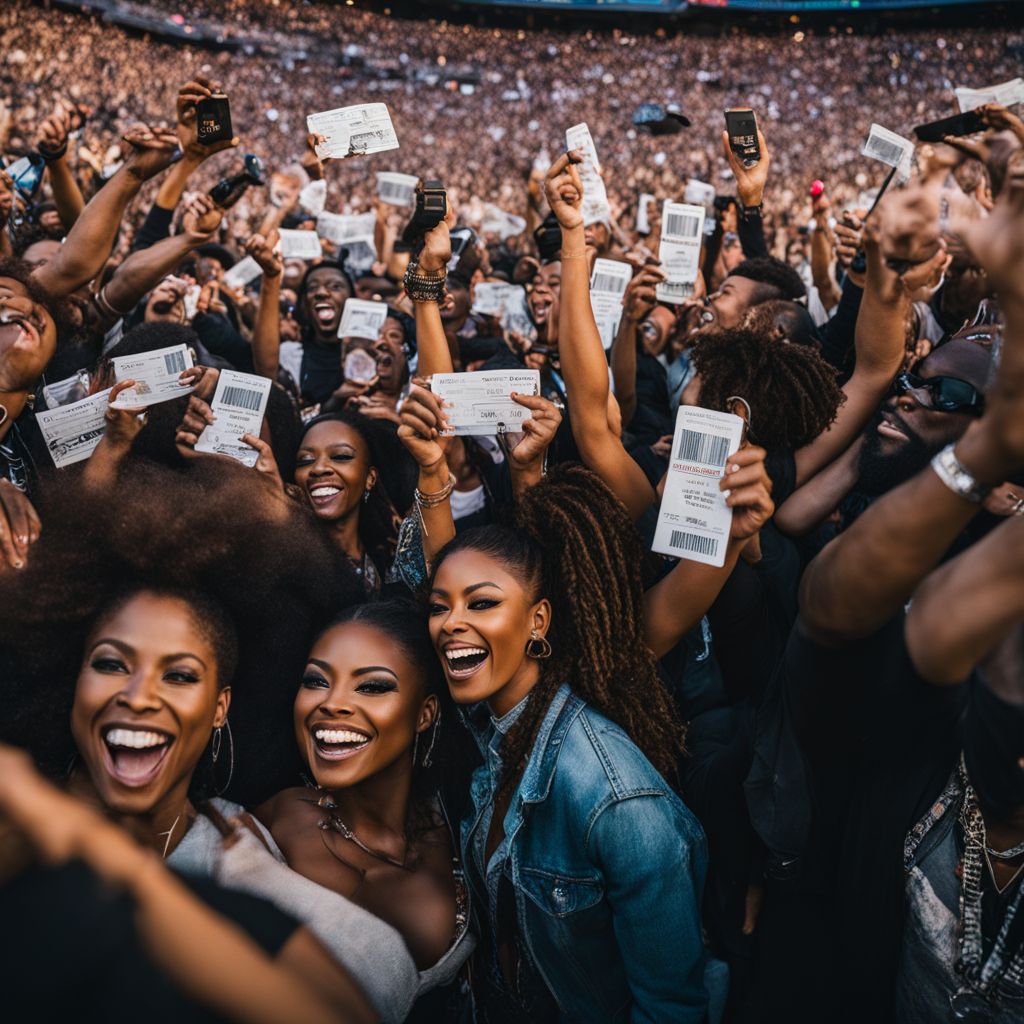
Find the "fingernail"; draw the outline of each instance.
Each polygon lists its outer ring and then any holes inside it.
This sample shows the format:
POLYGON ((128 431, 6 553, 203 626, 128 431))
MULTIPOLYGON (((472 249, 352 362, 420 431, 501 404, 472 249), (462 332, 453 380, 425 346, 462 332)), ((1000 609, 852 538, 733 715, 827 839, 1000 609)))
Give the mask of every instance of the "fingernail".
POLYGON ((741 467, 737 464, 730 465, 729 472, 734 473, 739 471, 741 467))
POLYGON ((24 563, 20 560, 15 559, 13 562, 14 569, 23 569, 24 563))
POLYGON ((727 489, 722 491, 722 494, 725 499, 729 498, 731 494, 731 490, 727 489))

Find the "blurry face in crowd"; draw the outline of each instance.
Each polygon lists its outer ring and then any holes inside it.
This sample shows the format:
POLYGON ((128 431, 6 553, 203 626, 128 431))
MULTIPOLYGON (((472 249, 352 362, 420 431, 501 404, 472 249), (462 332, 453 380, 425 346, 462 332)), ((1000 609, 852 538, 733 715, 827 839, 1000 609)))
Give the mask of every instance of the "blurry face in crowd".
POLYGON ((541 266, 535 275, 527 299, 528 308, 531 319, 538 328, 547 324, 553 315, 557 320, 561 278, 561 261, 555 261, 541 266))
POLYGON ((185 322, 184 288, 181 283, 166 277, 151 293, 145 309, 145 322, 168 322, 180 324, 185 322))
POLYGON ((739 325, 745 314, 752 305, 759 286, 757 282, 735 275, 727 277, 718 291, 709 296, 708 306, 714 318, 712 326, 716 329, 729 329, 739 325))
POLYGON ((312 326, 314 337, 321 341, 336 341, 338 328, 345 302, 351 295, 347 280, 337 268, 327 267, 322 269, 314 269, 309 272, 304 300, 304 313, 307 320, 312 326))
POLYGON ((76 685, 71 724, 76 745, 89 776, 104 805, 120 814, 145 814, 184 803, 190 780, 215 728, 225 723, 231 692, 220 685, 215 650, 188 603, 173 597, 143 591, 98 621, 88 641, 76 685))
POLYGON ((440 307, 442 321, 446 323, 457 323, 466 319, 470 310, 470 292, 467 285, 455 278, 449 276, 447 280, 448 298, 440 307))
POLYGON ((359 432, 343 422, 326 421, 316 425, 307 431, 297 454, 295 482, 302 490, 305 499, 318 519, 331 522, 339 520, 357 512, 367 490, 372 488, 376 480, 377 470, 371 466, 369 450, 359 432))
POLYGON ((26 248, 22 256, 23 260, 35 268, 52 262, 61 249, 61 242, 51 239, 45 239, 36 242, 26 248))
POLYGON ((377 296, 381 296, 388 292, 394 292, 394 286, 387 279, 378 277, 363 277, 355 282, 355 293, 356 297, 365 301, 372 301, 377 296))
POLYGON ((607 225, 601 222, 598 222, 585 227, 585 241, 588 246, 592 246, 596 249, 599 256, 605 254, 609 248, 610 240, 610 231, 607 225))
POLYGON ((550 622, 550 606, 546 600, 537 601, 529 588, 500 561, 483 553, 465 548, 446 557, 436 572, 430 598, 430 635, 443 667, 454 700, 462 705, 487 700, 493 712, 502 716, 524 698, 538 678, 537 662, 524 653, 534 628, 543 636, 550 622))
MULTIPOLYGON (((968 412, 944 412, 922 406, 910 393, 888 399, 866 429, 859 460, 859 488, 867 494, 879 495, 902 483, 925 468, 932 457, 944 447, 962 437, 974 417, 968 412)), ((926 380, 937 376, 950 377, 965 381, 980 391, 984 388, 990 368, 989 350, 970 342, 954 339, 933 352, 916 367, 915 375, 926 380)))
POLYGON ((727 273, 731 272, 737 266, 743 261, 744 256, 741 244, 735 235, 731 239, 727 238, 723 244, 722 253, 724 266, 727 273))
POLYGON ((379 339, 374 345, 374 353, 377 363, 377 372, 380 382, 380 390, 389 395, 396 395, 401 391, 406 375, 407 362, 403 345, 405 338, 405 332, 401 322, 389 316, 385 322, 379 339))
POLYGON ((57 330, 54 320, 46 308, 32 299, 25 285, 13 278, 0 277, 0 391, 13 391, 32 390, 55 352, 57 340, 57 330))
POLYGON ((427 694, 421 667, 412 663, 392 638, 376 628, 356 621, 329 628, 313 646, 293 707, 294 729, 299 748, 317 783, 329 791, 349 787, 393 767, 404 769, 412 763, 412 751, 417 735, 431 727, 437 710, 437 698, 427 694))
POLYGON ((645 353, 652 356, 657 356, 664 352, 675 321, 673 314, 663 306, 655 306, 646 319, 639 324, 637 330, 645 353))
POLYGON ((795 269, 799 269, 805 261, 805 251, 804 244, 797 240, 789 243, 787 247, 787 261, 789 265, 795 269))

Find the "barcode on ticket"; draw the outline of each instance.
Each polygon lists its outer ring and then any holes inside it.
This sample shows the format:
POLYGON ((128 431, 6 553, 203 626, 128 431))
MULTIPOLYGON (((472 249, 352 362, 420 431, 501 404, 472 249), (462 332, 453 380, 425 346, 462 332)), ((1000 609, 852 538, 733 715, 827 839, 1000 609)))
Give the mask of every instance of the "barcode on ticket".
POLYGON ((711 557, 716 557, 719 544, 719 539, 672 529, 670 539, 670 547, 680 551, 692 552, 711 557))
POLYGON ((183 352, 174 352, 164 355, 165 370, 168 375, 179 374, 186 369, 185 358, 183 352))
POLYGON ((377 130, 352 135, 349 140, 350 151, 358 152, 367 148, 372 144, 383 141, 384 137, 383 131, 377 130))
POLYGON ((259 391, 234 386, 227 386, 219 398, 223 404, 252 411, 259 411, 263 394, 259 391))
POLYGON ((387 198, 400 199, 404 200, 408 198, 411 190, 404 183, 400 183, 382 180, 379 185, 378 193, 383 198, 387 198))
POLYGON ((624 293, 627 282, 623 277, 608 274, 596 273, 591 286, 591 290, 619 294, 624 293))
POLYGON ((682 214, 673 212, 669 212, 666 217, 665 230, 665 235, 688 238, 695 238, 699 236, 703 227, 703 218, 693 215, 682 214))
POLYGON ((898 145, 878 138, 874 138, 869 141, 868 148, 871 155, 875 156, 880 160, 890 165, 898 165, 903 158, 904 148, 898 145))
POLYGON ((730 442, 728 438, 717 435, 683 429, 676 455, 677 459, 718 468, 724 468, 729 451, 730 442))

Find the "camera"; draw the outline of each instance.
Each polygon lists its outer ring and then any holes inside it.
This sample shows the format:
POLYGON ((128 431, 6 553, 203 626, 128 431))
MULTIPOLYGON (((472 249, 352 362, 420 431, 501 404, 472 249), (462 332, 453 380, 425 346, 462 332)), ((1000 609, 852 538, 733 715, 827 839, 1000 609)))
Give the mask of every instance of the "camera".
POLYGON ((228 97, 223 94, 214 94, 201 100, 197 104, 197 140, 201 145, 208 146, 224 141, 231 141, 233 134, 228 97))
POLYGON ((264 180, 262 163, 258 156, 246 153, 242 171, 230 177, 223 178, 210 190, 209 195, 217 205, 223 209, 228 209, 238 201, 250 185, 264 185, 264 180))
POLYGON ((441 182, 435 179, 421 180, 417 184, 415 191, 415 207, 412 217, 402 233, 402 242, 412 250, 416 250, 422 245, 425 234, 438 225, 447 216, 447 200, 445 188, 441 182))

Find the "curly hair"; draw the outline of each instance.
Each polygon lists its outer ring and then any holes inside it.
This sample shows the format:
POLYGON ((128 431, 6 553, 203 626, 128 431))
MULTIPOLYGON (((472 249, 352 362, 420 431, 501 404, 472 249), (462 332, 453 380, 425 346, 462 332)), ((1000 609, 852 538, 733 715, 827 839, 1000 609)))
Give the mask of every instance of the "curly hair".
POLYGON ((57 329, 58 348, 70 342, 76 341, 79 331, 78 318, 74 304, 66 298, 53 296, 33 277, 35 267, 23 260, 0 257, 0 276, 16 280, 25 287, 33 301, 45 307, 54 321, 57 329))
POLYGON ((95 623, 132 595, 144 590, 175 594, 189 602, 196 617, 218 632, 222 674, 230 671, 235 645, 222 624, 231 622, 237 641, 237 668, 230 682, 234 770, 230 796, 249 804, 265 798, 295 776, 287 769, 299 759, 293 742, 281 744, 277 721, 290 721, 294 679, 299 676, 313 636, 338 610, 362 598, 361 582, 309 518, 287 500, 270 501, 265 487, 251 470, 220 460, 196 460, 180 471, 132 458, 109 489, 85 489, 74 469, 61 471, 60 483, 43 478, 39 508, 43 529, 24 572, 0 575, 0 645, 6 664, 0 674, 0 697, 4 706, 3 738, 27 747, 50 774, 60 774, 74 753, 69 718, 84 645, 95 623))
POLYGON ((642 618, 643 584, 641 568, 648 564, 646 552, 623 506, 597 476, 577 463, 564 463, 552 471, 543 481, 529 490, 517 507, 514 526, 483 526, 460 533, 438 553, 434 573, 448 556, 460 550, 475 550, 500 562, 532 591, 536 599, 547 598, 553 607, 548 637, 553 655, 541 663, 541 676, 528 704, 504 740, 501 758, 507 769, 501 787, 511 786, 528 756, 542 720, 560 683, 569 682, 575 693, 622 727, 666 779, 673 780, 686 735, 673 703, 658 674, 656 660, 644 640, 642 618))
POLYGON ((751 409, 750 440, 768 449, 797 449, 809 443, 829 427, 845 397, 837 382, 835 369, 813 348, 787 343, 750 326, 704 335, 692 351, 693 366, 700 379, 700 405, 706 408, 722 411, 731 411, 728 399, 735 395, 744 398, 751 409))
POLYGON ((368 450, 370 465, 377 469, 377 479, 365 504, 360 508, 359 535, 371 558, 381 573, 385 573, 394 556, 401 519, 412 503, 412 475, 415 471, 411 457, 398 440, 396 433, 386 425, 352 410, 340 410, 314 417, 303 427, 302 438, 316 425, 327 422, 342 423, 358 433, 368 450))
POLYGON ((803 297, 806 293, 806 288, 798 273, 786 263, 774 257, 766 256, 746 259, 734 268, 728 276, 739 276, 756 282, 761 286, 754 298, 754 304, 773 299, 795 299, 803 297))

